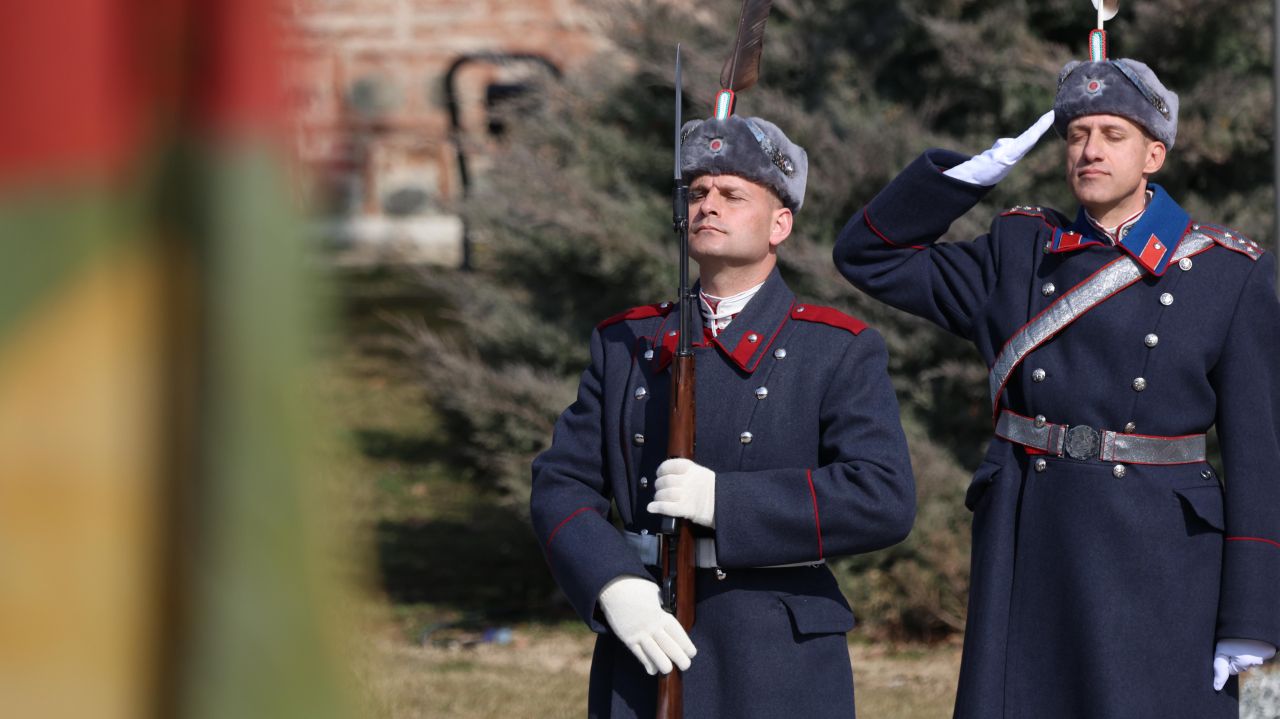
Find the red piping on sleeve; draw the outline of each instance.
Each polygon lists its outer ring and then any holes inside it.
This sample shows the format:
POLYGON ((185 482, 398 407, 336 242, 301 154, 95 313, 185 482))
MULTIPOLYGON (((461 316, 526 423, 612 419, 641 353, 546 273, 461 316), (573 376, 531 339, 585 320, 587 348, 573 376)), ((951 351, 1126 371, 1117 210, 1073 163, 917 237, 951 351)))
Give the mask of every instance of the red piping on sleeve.
POLYGON ((813 483, 811 470, 806 470, 806 476, 813 501, 815 520, 815 524, 817 531, 818 555, 819 560, 823 558, 823 550, 822 539, 818 506, 815 489, 813 483))
POLYGON ((1264 543, 1280 548, 1280 542, 1264 538, 1246 537, 1227 537, 1225 541, 1248 541, 1264 543))
POLYGON ((923 245, 903 245, 892 241, 875 227, 870 217, 868 208, 863 208, 863 214, 864 222, 870 230, 886 243, 891 246, 897 248, 909 248, 917 250, 925 249, 923 245))
POLYGON ((549 548, 556 535, 566 524, 577 516, 586 511, 591 511, 592 508, 584 506, 576 510, 563 520, 549 535, 546 545, 549 548))

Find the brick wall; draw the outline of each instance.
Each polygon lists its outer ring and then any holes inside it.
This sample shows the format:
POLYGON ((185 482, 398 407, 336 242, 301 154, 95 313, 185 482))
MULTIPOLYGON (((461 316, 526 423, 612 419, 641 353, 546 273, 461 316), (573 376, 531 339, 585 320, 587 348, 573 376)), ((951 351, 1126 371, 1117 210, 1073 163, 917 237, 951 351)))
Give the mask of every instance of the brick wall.
POLYGON ((295 148, 305 172, 321 239, 358 261, 403 259, 456 263, 461 223, 449 210, 463 192, 463 162, 471 178, 484 171, 490 142, 487 101, 548 74, 547 65, 569 72, 603 47, 588 0, 292 0, 287 7, 288 84, 295 111, 295 148), (457 104, 460 133, 453 129, 448 105, 451 95, 457 104), (454 67, 449 88, 445 79, 454 67))

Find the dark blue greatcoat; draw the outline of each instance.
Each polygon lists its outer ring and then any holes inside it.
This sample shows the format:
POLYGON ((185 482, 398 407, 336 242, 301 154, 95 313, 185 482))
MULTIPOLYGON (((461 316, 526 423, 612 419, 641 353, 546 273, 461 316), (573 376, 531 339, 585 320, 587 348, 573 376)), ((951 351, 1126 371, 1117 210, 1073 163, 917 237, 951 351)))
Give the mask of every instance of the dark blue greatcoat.
POLYGON ((1061 423, 1168 437, 1200 433, 1218 425, 1226 482, 1208 463, 1126 467, 1121 478, 1110 464, 1049 456, 1041 473, 1023 448, 996 437, 975 475, 966 502, 974 512, 969 616, 955 715, 964 719, 997 717, 1150 719, 1236 717, 1237 681, 1214 693, 1211 665, 1216 638, 1240 637, 1280 644, 1280 313, 1274 290, 1275 262, 1233 232, 1194 221, 1158 186, 1144 215, 1117 247, 1101 240, 1081 215, 1073 221, 1049 209, 1017 207, 993 220, 989 233, 970 242, 932 244, 989 190, 950 178, 941 172, 967 157, 933 150, 911 165, 847 224, 836 243, 835 264, 852 283, 886 303, 929 320, 973 342, 989 365, 1009 337, 1058 297, 1124 252, 1143 259, 1144 277, 1078 320, 1027 357, 1008 382, 1001 405, 1026 416, 1061 423), (1220 241, 1182 264, 1169 262, 1181 239, 1201 231, 1220 241))
MULTIPOLYGON (((698 569, 696 619, 691 635, 698 652, 684 678, 686 717, 853 717, 854 694, 845 634, 853 627, 854 618, 829 569, 821 564, 787 568, 761 568, 874 550, 903 540, 915 516, 914 483, 882 338, 858 321, 829 308, 799 302, 775 269, 759 292, 711 345, 696 347, 696 461, 716 471, 714 542, 723 580, 711 569, 698 569)), ((633 309, 601 324, 591 336, 591 364, 582 376, 578 396, 556 424, 553 443, 533 464, 532 519, 554 576, 582 618, 599 634, 592 665, 589 712, 592 717, 652 717, 657 682, 610 632, 595 604, 601 588, 620 575, 653 576, 612 522, 638 533, 658 531, 661 517, 647 513, 656 468, 667 456, 669 366, 679 314, 666 303, 633 309)))

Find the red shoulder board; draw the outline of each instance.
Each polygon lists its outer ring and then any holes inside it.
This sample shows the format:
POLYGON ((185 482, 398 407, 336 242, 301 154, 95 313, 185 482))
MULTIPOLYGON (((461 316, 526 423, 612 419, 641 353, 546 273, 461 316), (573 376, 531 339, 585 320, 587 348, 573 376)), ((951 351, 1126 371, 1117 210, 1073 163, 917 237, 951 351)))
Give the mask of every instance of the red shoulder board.
POLYGON ((1045 218, 1045 212, 1041 206, 1033 206, 1017 205, 1001 213, 1001 216, 1020 215, 1030 216, 1034 217, 1045 218))
POLYGON ((792 307, 790 315, 792 319, 819 323, 843 329, 857 335, 867 327, 865 323, 834 308, 810 304, 797 304, 792 307))
POLYGON ((664 302, 648 305, 644 305, 632 308, 605 319, 596 326, 596 330, 601 330, 611 325, 628 320, 643 319, 668 315, 674 308, 674 304, 670 302, 664 302))

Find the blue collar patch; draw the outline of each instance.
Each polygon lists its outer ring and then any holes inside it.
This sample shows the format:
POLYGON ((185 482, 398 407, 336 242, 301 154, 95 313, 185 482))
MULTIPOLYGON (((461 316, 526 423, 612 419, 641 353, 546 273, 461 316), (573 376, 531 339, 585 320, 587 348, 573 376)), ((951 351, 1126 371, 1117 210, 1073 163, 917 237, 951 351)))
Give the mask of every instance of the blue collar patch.
MULTIPOLYGON (((1161 277, 1183 236, 1188 232, 1191 222, 1190 217, 1159 185, 1149 184, 1152 196, 1144 213, 1117 244, 1150 274, 1161 277)), ((1088 219, 1082 206, 1070 227, 1054 229, 1051 252, 1067 252, 1089 246, 1112 244, 1088 219)))

